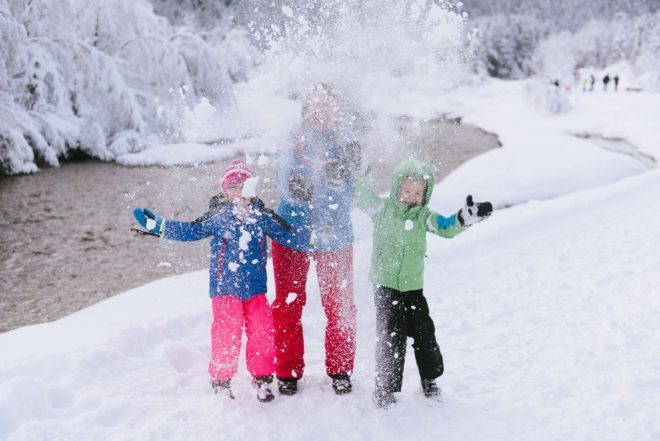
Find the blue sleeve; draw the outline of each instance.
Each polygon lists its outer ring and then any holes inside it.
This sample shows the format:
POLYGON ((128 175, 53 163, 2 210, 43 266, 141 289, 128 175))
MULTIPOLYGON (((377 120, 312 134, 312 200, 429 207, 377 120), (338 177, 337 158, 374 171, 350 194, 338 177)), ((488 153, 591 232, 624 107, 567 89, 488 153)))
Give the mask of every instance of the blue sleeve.
POLYGON ((426 220, 426 229, 430 232, 442 237, 451 238, 462 232, 464 230, 457 218, 457 214, 454 214, 448 217, 445 217, 435 212, 430 211, 430 212, 426 220))
POLYGON ((163 235, 164 239, 180 241, 194 241, 206 238, 211 236, 224 234, 223 222, 219 222, 217 216, 207 220, 201 221, 186 222, 173 220, 169 220, 165 221, 165 227, 163 235))
POLYGON ((262 226, 267 235, 277 242, 286 244, 292 237, 292 228, 288 225, 284 219, 269 209, 264 209, 262 213, 263 213, 261 218, 262 226))
POLYGON ((438 228, 443 229, 453 226, 456 222, 456 214, 454 214, 449 217, 445 217, 441 215, 436 216, 436 220, 438 227, 438 228))

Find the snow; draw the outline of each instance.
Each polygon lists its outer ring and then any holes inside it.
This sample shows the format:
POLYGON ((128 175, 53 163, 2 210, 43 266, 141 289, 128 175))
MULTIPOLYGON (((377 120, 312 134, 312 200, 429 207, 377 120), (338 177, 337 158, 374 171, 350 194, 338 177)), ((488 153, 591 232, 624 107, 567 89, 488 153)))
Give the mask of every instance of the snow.
POLYGON ((250 232, 241 228, 241 235, 239 238, 239 249, 242 250, 248 250, 249 243, 252 239, 252 236, 250 232))
MULTIPOLYGON (((404 385, 397 407, 387 412, 374 409, 369 398, 373 387, 375 315, 368 275, 369 259, 355 259, 354 280, 358 318, 358 345, 353 394, 336 397, 324 372, 324 320, 316 277, 310 276, 305 317, 307 371, 297 397, 279 396, 267 407, 256 400, 242 359, 234 382, 237 399, 231 402, 212 394, 206 374, 211 307, 207 295, 208 273, 201 271, 163 279, 113 297, 55 322, 24 327, 0 335, 0 438, 7 441, 43 439, 73 440, 102 439, 252 439, 257 429, 260 438, 276 440, 401 439, 491 440, 620 439, 653 440, 659 437, 660 346, 660 298, 655 294, 660 278, 657 266, 660 171, 650 170, 598 187, 495 211, 491 218, 451 240, 429 237, 425 290, 446 364, 442 404, 432 404, 422 397, 410 347, 404 385)), ((370 256, 370 222, 367 216, 355 210, 355 256, 370 256)), ((465 194, 462 175, 475 171, 465 166, 437 186, 435 197, 445 200, 448 194, 465 194)), ((493 179, 507 176, 500 163, 491 161, 493 179)), ((269 300, 273 299, 272 267, 269 261, 269 300)), ((519 196, 511 189, 512 198, 524 201, 529 195, 525 188, 519 196)))
MULTIPOLYGON (((443 114, 459 116, 463 122, 497 134, 503 147, 476 158, 463 165, 464 172, 450 175, 441 185, 452 184, 464 190, 458 194, 437 193, 433 201, 440 210, 451 210, 462 203, 467 194, 473 194, 477 200, 489 199, 498 207, 514 205, 534 199, 545 199, 584 189, 598 187, 641 172, 649 166, 634 156, 645 155, 660 161, 660 128, 653 118, 660 113, 660 94, 644 93, 604 93, 599 90, 593 93, 573 92, 557 98, 571 105, 571 109, 558 114, 540 105, 538 100, 531 99, 551 87, 539 80, 505 81, 490 79, 467 84, 444 94, 442 101, 420 91, 409 94, 406 106, 381 103, 380 116, 384 124, 373 129, 387 134, 399 114, 406 113, 422 119, 431 119, 443 114), (619 140, 633 146, 630 156, 603 149, 597 138, 619 140)), ((238 106, 249 108, 256 125, 255 132, 263 135, 224 144, 191 144, 159 145, 144 151, 119 156, 118 162, 126 165, 193 164, 233 157, 242 152, 259 163, 268 162, 263 152, 271 153, 285 140, 287 128, 295 126, 299 109, 294 101, 275 98, 253 107, 252 102, 259 100, 258 88, 253 90, 247 85, 237 90, 238 106), (279 117, 265 124, 260 123, 274 110, 279 117)), ((380 137, 364 136, 365 149, 377 151, 379 155, 397 154, 386 144, 379 144, 380 137)), ((435 165, 440 170, 443 166, 441 161, 435 165)))
MULTIPOLYGON (((434 4, 424 12, 413 4, 397 2, 368 23, 342 8, 339 22, 318 22, 292 6, 280 6, 283 22, 257 35, 268 48, 262 64, 248 79, 242 61, 227 67, 220 60, 238 60, 240 54, 253 52, 240 34, 210 35, 207 44, 200 37, 179 32, 153 14, 148 2, 111 1, 98 11, 72 0, 50 21, 38 20, 36 6, 17 19, 9 13, 0 18, 14 58, 1 66, 0 83, 42 60, 41 69, 26 70, 40 88, 55 84, 53 96, 41 98, 29 114, 9 95, 1 97, 2 134, 14 145, 6 160, 13 171, 36 172, 36 156, 55 166, 68 147, 81 141, 90 154, 126 165, 197 164, 247 154, 261 167, 300 118, 300 92, 326 74, 372 131, 365 135, 365 146, 390 156, 388 140, 396 138, 396 121, 403 115, 422 121, 449 115, 498 135, 503 147, 469 160, 437 184, 429 207, 448 216, 462 206, 468 193, 477 201, 492 200, 496 210, 489 219, 451 240, 428 237, 425 290, 446 364, 441 404, 422 398, 411 347, 399 405, 387 412, 374 409, 371 403, 374 367, 375 314, 369 281, 372 224, 365 214, 354 210, 354 288, 358 314, 358 342, 353 394, 335 396, 324 370, 324 316, 316 277, 311 272, 304 316, 307 370, 297 397, 279 396, 270 406, 257 403, 242 355, 232 403, 210 391, 207 369, 211 315, 207 270, 162 279, 123 293, 57 321, 15 329, 0 336, 0 440, 180 440, 184 439, 391 440, 655 440, 660 438, 660 358, 659 262, 660 171, 634 157, 600 148, 596 139, 618 140, 652 159, 660 160, 659 93, 566 93, 539 79, 507 82, 468 76, 460 59, 472 48, 463 49, 464 20, 434 4), (146 126, 159 127, 173 139, 167 144, 143 138, 146 126), (29 42, 25 28, 38 35, 63 37, 53 44, 29 42), (221 84, 213 101, 199 91, 214 82, 221 84), (79 91, 79 116, 70 107, 69 89, 79 91), (73 8, 82 27, 60 25, 73 8), (94 44, 96 13, 108 15, 94 44), (245 74, 245 82, 230 85, 229 72, 245 74), (119 27, 127 33, 128 42, 115 38, 119 27), (76 48, 71 54, 61 49, 67 44, 76 48)), ((269 260, 269 301, 274 300, 272 265, 269 260)), ((26 90, 20 79, 10 92, 26 90)), ((556 55, 549 42, 543 53, 556 55)), ((241 236, 242 250, 250 238, 241 236)))
POLYGON ((660 113, 660 94, 594 93, 578 93, 567 97, 575 107, 568 112, 555 114, 531 105, 527 97, 530 84, 536 84, 536 80, 514 81, 489 80, 473 90, 460 90, 445 104, 454 114, 463 115, 462 121, 497 134, 503 148, 490 151, 467 162, 439 184, 463 189, 461 193, 434 192, 432 203, 441 210, 448 211, 461 204, 467 194, 472 194, 476 200, 491 200, 497 209, 537 199, 545 199, 585 189, 599 187, 642 172, 649 167, 635 157, 604 150, 583 135, 618 138, 635 146, 658 161, 660 157, 660 136, 657 125, 650 122, 651 115, 660 113))
POLYGON ((249 178, 244 182, 242 190, 242 196, 247 198, 256 196, 257 192, 257 186, 259 181, 259 177, 253 177, 249 178))
MULTIPOLYGON (((654 331, 660 310, 654 288, 660 283, 657 266, 660 173, 632 157, 602 149, 585 136, 620 138, 657 160, 660 156, 658 128, 652 119, 660 110, 660 95, 640 93, 584 93, 567 97, 573 108, 559 115, 533 105, 528 93, 539 81, 506 82, 493 80, 464 85, 439 100, 410 92, 406 108, 383 105, 381 115, 394 116, 403 110, 425 119, 444 112, 462 116, 464 122, 497 133, 504 146, 468 161, 437 184, 429 206, 447 216, 462 206, 467 193, 478 201, 491 200, 497 209, 491 218, 450 241, 429 238, 425 289, 448 370, 441 380, 445 403, 433 406, 421 397, 410 350, 400 405, 385 414, 371 407, 375 318, 368 280, 369 258, 355 258, 354 285, 358 310, 358 345, 354 392, 349 396, 335 397, 323 372, 324 320, 316 278, 310 276, 305 316, 307 372, 298 397, 279 397, 266 407, 255 401, 243 360, 235 381, 236 402, 229 403, 212 394, 207 382, 208 332, 211 317, 206 270, 164 279, 116 296, 56 322, 20 328, 0 336, 0 439, 182 439, 197 438, 250 439, 255 429, 244 421, 269 421, 259 435, 263 439, 436 439, 439 432, 447 440, 656 439, 660 434, 658 391, 660 387, 659 333, 654 331)), ((274 148, 277 135, 267 127, 291 126, 300 110, 293 101, 275 98, 262 104, 262 109, 290 109, 270 119, 254 118, 267 136, 219 144, 192 143, 160 146, 119 156, 119 163, 136 165, 194 163, 230 157, 242 150, 264 162, 262 152, 274 148)), ((371 224, 366 215, 354 211, 355 256, 370 256, 371 224)), ((239 92, 239 105, 257 111, 259 95, 247 86, 239 92)), ((272 270, 269 262, 269 300, 273 299, 272 270)))

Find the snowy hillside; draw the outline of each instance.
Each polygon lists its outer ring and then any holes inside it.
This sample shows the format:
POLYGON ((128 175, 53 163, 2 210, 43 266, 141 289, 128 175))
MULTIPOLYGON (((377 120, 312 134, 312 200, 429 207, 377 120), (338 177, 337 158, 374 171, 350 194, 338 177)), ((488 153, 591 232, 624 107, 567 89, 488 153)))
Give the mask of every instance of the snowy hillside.
MULTIPOLYGON (((0 336, 0 440, 180 440, 184 439, 343 440, 399 439, 492 440, 654 440, 660 436, 658 393, 660 389, 660 335, 655 324, 660 320, 660 299, 657 295, 660 203, 660 172, 653 170, 604 187, 498 211, 490 219, 451 241, 430 237, 425 287, 447 368, 441 380, 445 402, 433 406, 422 397, 410 352, 399 405, 390 411, 375 410, 371 404, 375 326, 367 257, 356 259, 355 280, 359 335, 354 394, 336 397, 323 370, 323 317, 315 277, 309 279, 310 296, 304 317, 308 372, 296 397, 279 396, 271 406, 257 403, 242 361, 235 382, 236 401, 230 402, 212 394, 206 374, 210 312, 205 271, 160 280, 117 296, 55 322, 21 328, 0 336)), ((370 226, 367 216, 355 211, 355 256, 370 255, 370 226)), ((447 180, 438 184, 436 197, 465 193, 447 180)), ((469 174, 479 170, 476 165, 457 171, 469 174)))

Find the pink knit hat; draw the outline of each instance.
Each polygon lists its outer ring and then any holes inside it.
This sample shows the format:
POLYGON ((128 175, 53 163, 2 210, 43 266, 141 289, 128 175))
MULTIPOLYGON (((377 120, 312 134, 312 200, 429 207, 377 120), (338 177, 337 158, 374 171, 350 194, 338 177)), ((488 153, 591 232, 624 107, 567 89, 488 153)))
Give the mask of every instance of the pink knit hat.
POLYGON ((239 184, 245 182, 249 178, 253 177, 254 175, 253 171, 240 159, 236 159, 231 161, 230 165, 225 169, 223 176, 221 179, 221 187, 223 192, 226 191, 226 187, 230 185, 239 184))

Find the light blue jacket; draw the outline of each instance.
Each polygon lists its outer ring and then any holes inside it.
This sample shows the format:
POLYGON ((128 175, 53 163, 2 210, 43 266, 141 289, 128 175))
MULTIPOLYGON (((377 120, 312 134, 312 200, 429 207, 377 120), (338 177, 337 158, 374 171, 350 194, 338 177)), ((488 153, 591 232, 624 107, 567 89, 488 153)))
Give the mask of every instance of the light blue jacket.
POLYGON ((279 150, 276 156, 275 169, 281 196, 278 213, 293 229, 291 240, 282 244, 290 248, 309 253, 341 250, 353 243, 353 235, 350 211, 353 194, 353 181, 349 176, 346 180, 328 179, 328 170, 340 164, 347 164, 350 160, 348 146, 356 141, 347 130, 336 130, 325 132, 316 131, 303 123, 299 130, 290 135, 290 145, 279 150), (291 180, 302 180, 312 190, 309 199, 303 201, 290 191, 291 180))

